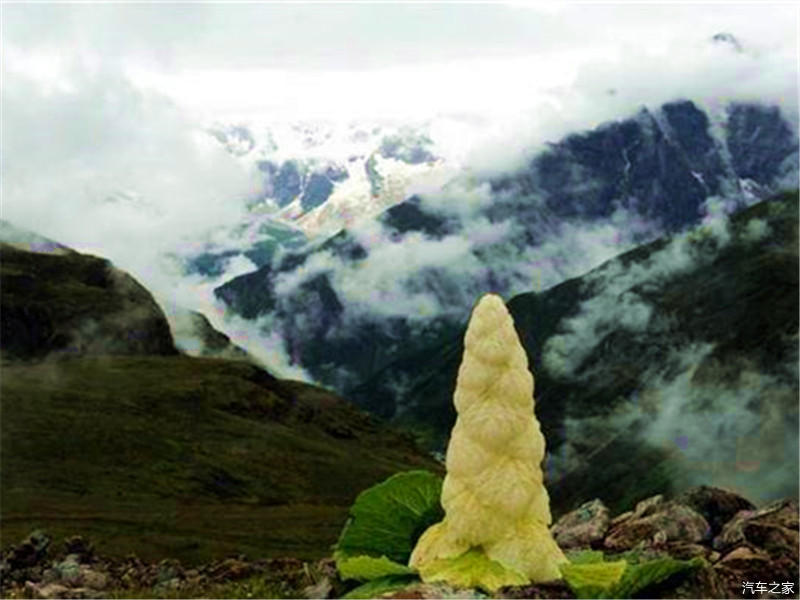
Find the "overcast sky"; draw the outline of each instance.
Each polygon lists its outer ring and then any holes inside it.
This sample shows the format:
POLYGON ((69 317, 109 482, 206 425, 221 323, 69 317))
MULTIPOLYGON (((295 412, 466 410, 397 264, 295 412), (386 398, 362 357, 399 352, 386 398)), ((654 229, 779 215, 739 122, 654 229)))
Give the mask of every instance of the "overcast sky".
POLYGON ((573 131, 631 115, 642 106, 688 97, 711 108, 744 97, 778 104, 793 121, 797 118, 798 8, 793 4, 535 4, 131 4, 14 4, 0 3, 2 58, 2 217, 76 248, 105 256, 132 272, 153 290, 172 293, 175 275, 157 265, 178 243, 192 244, 209 229, 242 222, 243 199, 261 192, 257 171, 228 154, 201 129, 209 120, 263 117, 282 121, 326 118, 353 121, 372 118, 461 120, 482 132, 469 139, 467 126, 453 129, 450 147, 462 150, 475 140, 469 167, 509 171, 530 149, 573 131), (721 31, 734 34, 743 47, 740 53, 730 44, 711 44, 710 38, 721 31))
POLYGON ((269 111, 304 113, 308 116, 343 116, 355 112, 393 115, 418 114, 427 110, 517 110, 525 95, 572 82, 580 66, 598 60, 614 61, 629 53, 661 55, 669 49, 695 47, 716 33, 727 30, 758 51, 787 50, 796 54, 797 7, 789 3, 635 4, 575 4, 547 2, 532 4, 341 4, 337 3, 245 4, 8 4, 3 7, 3 43, 9 68, 19 65, 45 79, 66 79, 68 69, 114 67, 138 85, 163 91, 184 106, 210 114, 255 113, 269 111))
MULTIPOLYGON (((552 2, 540 4, 335 4, 127 3, 40 4, 0 2, 2 149, 0 161, 3 218, 79 250, 106 257, 135 276, 160 299, 213 314, 211 283, 186 277, 169 256, 196 252, 210 231, 234 227, 246 219, 244 199, 263 192, 257 168, 230 155, 203 130, 211 120, 250 124, 329 119, 344 124, 365 120, 422 121, 436 125, 437 154, 452 164, 478 172, 508 171, 523 164, 528 153, 561 136, 679 98, 690 98, 712 113, 732 100, 756 100, 778 105, 790 120, 797 122, 798 8, 795 4, 608 4, 552 2), (742 45, 710 43, 712 35, 731 32, 742 45)), ((225 277, 229 278, 253 267, 237 264, 225 277)))

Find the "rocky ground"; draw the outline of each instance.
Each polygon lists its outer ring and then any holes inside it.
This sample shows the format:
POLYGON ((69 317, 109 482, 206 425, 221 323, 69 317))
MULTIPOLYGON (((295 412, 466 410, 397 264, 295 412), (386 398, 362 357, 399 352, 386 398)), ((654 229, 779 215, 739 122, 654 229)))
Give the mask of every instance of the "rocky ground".
MULTIPOLYGON (((723 489, 700 486, 669 500, 659 495, 642 500, 632 510, 613 517, 601 500, 592 500, 560 518, 551 529, 557 541, 566 552, 591 548, 612 555, 634 550, 644 558, 667 556, 678 559, 704 558, 705 566, 688 574, 677 575, 641 591, 641 598, 798 598, 798 503, 794 500, 780 500, 758 509, 746 499, 723 489)), ((5 549, 0 556, 1 596, 11 598, 282 597, 339 598, 355 585, 339 579, 332 559, 307 563, 295 558, 250 560, 243 556, 225 558, 192 569, 173 559, 147 564, 134 556, 118 559, 97 556, 89 541, 77 536, 66 539, 58 549, 47 534, 38 530, 16 545, 5 549)), ((510 598, 574 598, 570 589, 562 582, 506 588, 495 596, 510 598)), ((388 596, 393 598, 486 597, 477 590, 457 590, 441 585, 417 584, 388 596)))

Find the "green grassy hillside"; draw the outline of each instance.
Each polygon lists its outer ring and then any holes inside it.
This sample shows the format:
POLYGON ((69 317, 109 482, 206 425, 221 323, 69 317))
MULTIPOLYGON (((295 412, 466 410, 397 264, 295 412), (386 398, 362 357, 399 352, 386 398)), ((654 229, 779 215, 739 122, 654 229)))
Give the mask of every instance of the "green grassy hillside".
POLYGON ((74 359, 33 365, 3 365, 1 418, 2 446, 2 543, 13 542, 35 527, 44 528, 53 534, 83 533, 98 541, 98 549, 110 555, 137 554, 154 559, 168 555, 191 563, 237 551, 259 556, 318 557, 327 554, 344 521, 346 510, 358 492, 395 472, 414 467, 437 468, 408 442, 332 394, 305 384, 279 381, 247 363, 177 357, 110 357, 74 359))
POLYGON ((74 253, 36 253, 1 244, 2 306, 0 401, 0 542, 4 548, 40 527, 56 538, 74 534, 89 536, 102 554, 121 557, 133 552, 146 559, 177 558, 190 565, 238 552, 254 557, 291 556, 310 559, 328 555, 345 520, 347 509, 360 491, 398 471, 419 467, 437 470, 440 466, 404 437, 326 390, 297 382, 279 380, 246 361, 187 357, 176 353, 165 317, 145 288, 103 259, 74 253))

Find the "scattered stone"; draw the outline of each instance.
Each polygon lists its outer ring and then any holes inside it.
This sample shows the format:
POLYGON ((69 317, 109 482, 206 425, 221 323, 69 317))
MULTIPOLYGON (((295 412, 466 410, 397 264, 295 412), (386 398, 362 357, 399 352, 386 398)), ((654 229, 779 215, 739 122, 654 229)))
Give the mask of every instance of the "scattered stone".
POLYGON ((640 545, 663 545, 667 542, 677 542, 694 543, 709 539, 710 529, 708 524, 702 516, 690 508, 676 502, 650 502, 648 498, 647 504, 639 503, 632 517, 611 528, 604 541, 605 548, 615 551, 621 551, 631 549, 640 545))
MULTIPOLYGON (((611 519, 607 509, 600 500, 589 501, 557 521, 551 532, 562 547, 602 549, 606 554, 633 549, 639 561, 668 556, 679 560, 704 559, 705 566, 667 579, 642 591, 649 598, 742 598, 744 582, 791 585, 792 592, 778 594, 782 598, 799 598, 798 563, 798 503, 792 499, 775 502, 760 509, 746 508, 735 512, 727 522, 722 522, 737 506, 750 504, 734 494, 717 488, 703 487, 690 490, 671 502, 658 495, 639 502, 635 509, 611 519), (712 528, 704 514, 721 530, 712 538, 712 528)), ((231 557, 186 570, 177 559, 148 563, 132 555, 120 560, 95 556, 91 543, 77 536, 65 540, 66 555, 48 561, 46 554, 49 537, 38 532, 0 554, 0 597, 92 599, 124 594, 124 590, 148 590, 162 597, 201 593, 211 585, 258 576, 291 597, 334 598, 345 596, 354 584, 341 581, 332 558, 309 563, 293 558, 249 560, 244 556, 231 557)), ((417 583, 384 595, 388 598, 487 598, 480 590, 452 588, 446 585, 417 583)), ((503 588, 497 592, 503 598, 573 598, 572 592, 564 581, 503 588)), ((745 597, 779 597, 756 592, 745 597)))
POLYGON ((209 572, 211 579, 219 582, 229 580, 237 580, 245 578, 254 573, 253 566, 244 560, 236 558, 228 558, 213 567, 209 572))
POLYGON ((608 509, 598 498, 582 505, 575 510, 562 516, 550 530, 561 549, 593 546, 602 541, 610 525, 610 514, 608 509))
POLYGON ((610 523, 610 527, 614 527, 619 524, 633 517, 634 515, 634 511, 627 511, 613 518, 610 523))
POLYGON ((724 526, 720 534, 714 540, 713 545, 723 556, 713 566, 725 584, 729 595, 742 594, 742 582, 792 584, 792 595, 782 597, 800 597, 800 578, 798 574, 798 503, 793 500, 780 500, 758 510, 741 510, 724 526))
POLYGON ((80 585, 81 579, 80 580, 81 570, 77 555, 71 554, 66 557, 63 561, 53 563, 52 570, 56 572, 57 580, 66 585, 76 587, 80 585))
POLYGON ((311 585, 307 586, 303 589, 303 597, 306 598, 326 599, 330 597, 330 594, 333 589, 331 581, 328 577, 323 577, 317 582, 311 585))
POLYGON ((42 585, 27 581, 24 588, 25 597, 29 598, 40 599, 67 598, 69 597, 69 588, 61 584, 53 583, 42 585))
POLYGON ((663 495, 659 494, 645 499, 636 504, 632 517, 637 518, 645 517, 653 513, 657 507, 659 507, 664 501, 663 495))
POLYGON ((743 510, 738 512, 729 522, 725 524, 720 533, 713 541, 714 550, 722 551, 745 542, 767 549, 771 555, 785 554, 792 557, 797 561, 798 555, 798 503, 792 500, 781 500, 770 504, 759 510, 743 510))
POLYGON ((77 555, 79 562, 85 564, 92 562, 94 555, 94 549, 91 543, 86 540, 81 536, 77 535, 65 538, 64 543, 66 554, 71 555, 77 555))
POLYGON ((707 558, 710 554, 710 549, 706 546, 701 544, 693 543, 678 542, 676 543, 670 543, 666 544, 666 552, 670 557, 681 560, 689 560, 696 557, 707 558))
POLYGON ((80 569, 79 581, 81 587, 90 588, 94 590, 105 590, 108 584, 108 577, 101 572, 95 571, 84 565, 82 565, 80 569))
POLYGON ((393 593, 382 596, 382 598, 398 599, 471 599, 486 598, 485 594, 473 589, 455 588, 443 583, 419 583, 393 593))
POLYGON ((705 486, 698 486, 685 491, 677 497, 676 501, 693 509, 704 517, 710 526, 713 536, 717 536, 721 531, 724 525, 729 521, 741 510, 754 510, 755 506, 749 501, 736 493, 720 488, 705 486))
POLYGON ((706 598, 742 598, 742 595, 730 595, 717 573, 711 569, 695 569, 677 581, 673 578, 669 578, 664 582, 647 588, 647 598, 670 600, 706 598))
POLYGON ((49 535, 42 531, 37 530, 32 533, 17 546, 11 549, 7 554, 6 559, 11 570, 22 569, 35 566, 45 559, 51 539, 49 535))
POLYGON ((158 563, 158 568, 156 576, 156 584, 162 584, 174 579, 183 579, 183 570, 180 562, 174 559, 164 559, 158 563))

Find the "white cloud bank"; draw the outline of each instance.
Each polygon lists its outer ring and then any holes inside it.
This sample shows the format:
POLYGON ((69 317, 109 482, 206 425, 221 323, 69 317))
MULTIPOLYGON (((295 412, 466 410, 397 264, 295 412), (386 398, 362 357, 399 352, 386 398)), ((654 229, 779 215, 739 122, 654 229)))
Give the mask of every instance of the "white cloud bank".
MULTIPOLYGON (((242 201, 260 188, 254 176, 200 131, 208 118, 253 114, 279 119, 430 118, 442 137, 436 147, 465 161, 476 175, 519 166, 527 155, 570 130, 629 115, 641 106, 689 95, 712 109, 730 99, 761 98, 781 103, 787 116, 797 121, 796 8, 786 5, 634 6, 566 5, 562 8, 488 5, 99 4, 5 4, 3 9, 2 52, 2 217, 73 247, 108 257, 164 298, 196 308, 209 305, 208 290, 185 278, 167 257, 221 225, 235 225, 242 217, 242 201), (739 38, 745 53, 708 41, 718 31, 730 31, 739 38)), ((447 307, 432 305, 430 297, 407 298, 396 289, 408 267, 441 267, 445 256, 453 259, 448 271, 458 281, 481 270, 468 254, 471 244, 449 238, 436 242, 411 237, 405 251, 391 246, 377 251, 374 261, 338 284, 355 302, 371 289, 382 293, 380 306, 425 313, 447 307)), ((540 281, 542 288, 594 265, 624 247, 615 241, 624 221, 597 224, 590 230, 562 226, 562 239, 572 239, 583 251, 568 253, 555 237, 530 254, 508 247, 509 257, 532 266, 525 271, 504 274, 513 283, 540 281)), ((472 226, 477 239, 499 233, 478 220, 472 226)))

